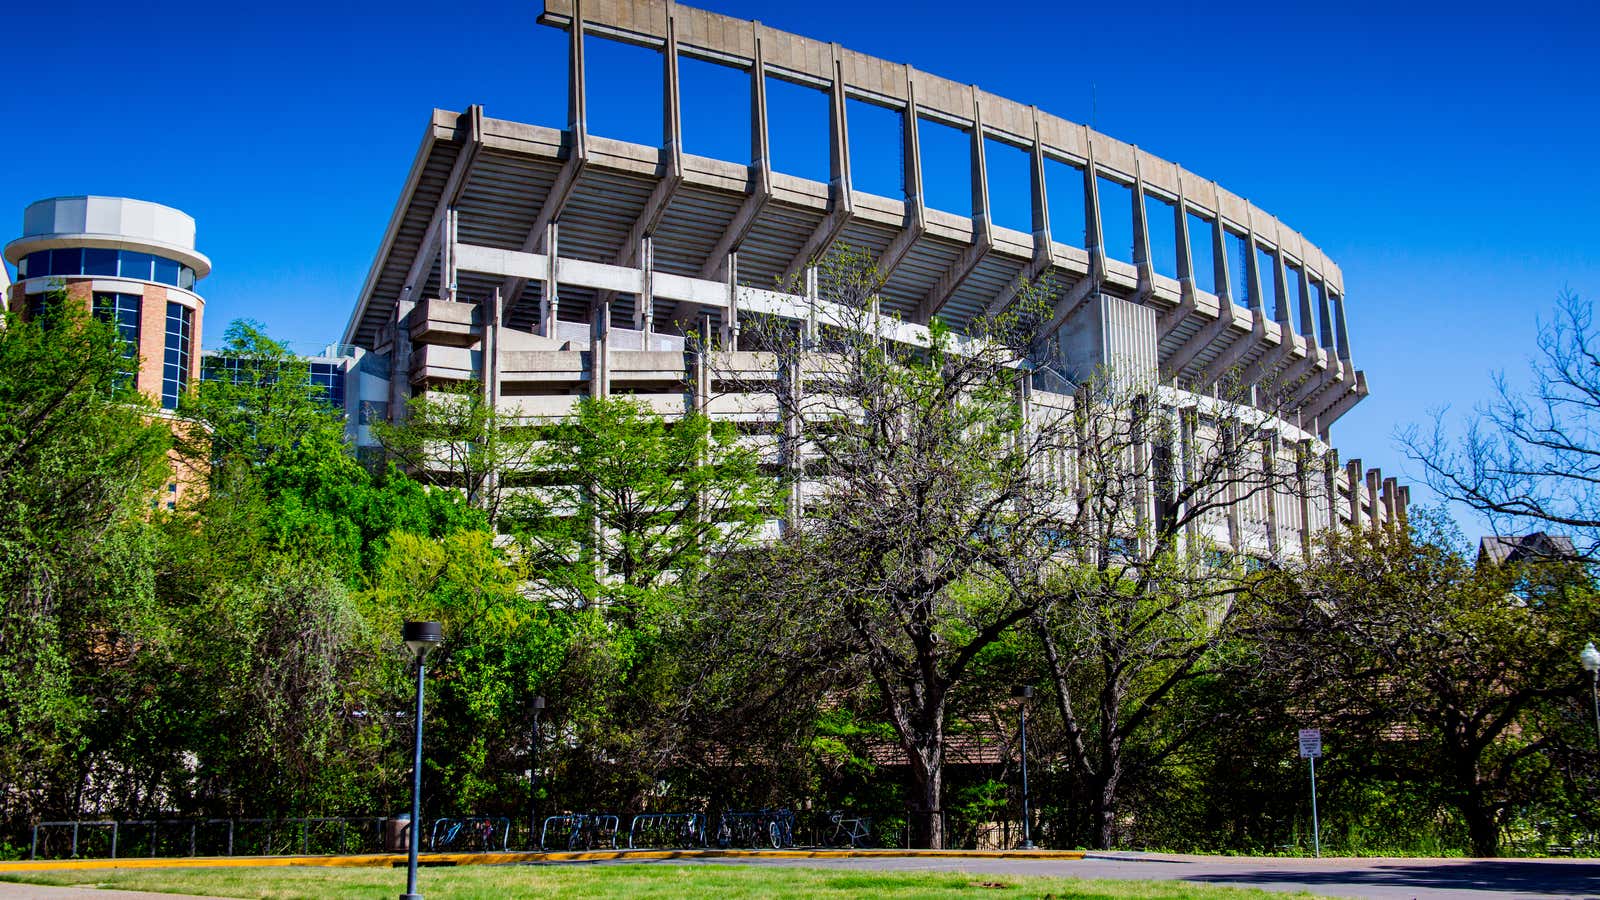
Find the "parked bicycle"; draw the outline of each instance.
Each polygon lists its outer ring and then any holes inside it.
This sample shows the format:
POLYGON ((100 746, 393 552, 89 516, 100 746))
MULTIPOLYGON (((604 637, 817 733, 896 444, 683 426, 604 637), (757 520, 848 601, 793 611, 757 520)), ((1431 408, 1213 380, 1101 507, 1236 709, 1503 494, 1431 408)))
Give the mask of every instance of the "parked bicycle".
POLYGON ((506 849, 509 839, 509 819, 488 817, 468 817, 457 819, 444 818, 435 821, 430 837, 430 850, 470 850, 485 851, 506 849))
POLYGON ((844 811, 829 811, 826 815, 832 827, 826 842, 829 846, 848 846, 852 848, 872 847, 871 829, 872 825, 872 818, 847 816, 844 811))
POLYGON ((769 846, 774 849, 794 846, 794 814, 787 808, 764 808, 754 811, 725 811, 720 818, 717 832, 717 842, 720 847, 755 847, 769 846))

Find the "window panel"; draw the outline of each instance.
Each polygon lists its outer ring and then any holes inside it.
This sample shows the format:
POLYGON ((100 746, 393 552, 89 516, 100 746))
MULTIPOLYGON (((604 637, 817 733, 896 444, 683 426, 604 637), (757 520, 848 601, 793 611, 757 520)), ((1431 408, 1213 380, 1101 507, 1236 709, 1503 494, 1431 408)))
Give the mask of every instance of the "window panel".
POLYGON ((163 370, 162 403, 164 408, 175 410, 188 385, 191 350, 193 310, 181 304, 170 301, 167 305, 165 350, 163 370))
POLYGON ((50 269, 50 275, 74 275, 81 274, 82 260, 82 248, 64 248, 50 251, 51 258, 50 269))
POLYGON ((83 252, 84 256, 83 265, 83 275, 116 276, 118 272, 118 254, 115 249, 97 248, 85 248, 83 252))
POLYGON ((119 251, 120 265, 120 276, 142 280, 152 280, 151 276, 154 257, 148 254, 130 251, 119 251))
POLYGON ((177 262, 159 257, 155 257, 154 262, 154 276, 153 280, 159 283, 176 286, 179 284, 179 266, 177 262))

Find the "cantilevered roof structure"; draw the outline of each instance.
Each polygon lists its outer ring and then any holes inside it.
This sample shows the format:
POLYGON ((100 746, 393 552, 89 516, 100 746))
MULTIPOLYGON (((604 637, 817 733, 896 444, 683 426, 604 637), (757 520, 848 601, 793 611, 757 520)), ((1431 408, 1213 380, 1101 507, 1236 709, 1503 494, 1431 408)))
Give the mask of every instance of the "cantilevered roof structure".
MULTIPOLYGON (((846 245, 871 253, 884 275, 881 309, 914 324, 936 316, 960 329, 975 316, 1005 308, 1025 282, 1047 279, 1053 290, 1058 326, 1106 296, 1150 309, 1156 365, 1164 380, 1201 394, 1229 373, 1276 390, 1300 426, 1319 434, 1368 393, 1364 377, 1353 365, 1345 321, 1345 288, 1339 267, 1296 231, 1224 187, 1138 148, 1032 106, 905 65, 719 14, 654 0, 547 0, 538 22, 568 32, 568 83, 550 85, 567 96, 569 116, 561 128, 494 119, 480 109, 434 111, 346 331, 344 342, 372 348, 405 303, 446 295, 479 303, 498 292, 507 328, 553 333, 541 314, 581 323, 604 301, 613 317, 673 322, 689 297, 711 296, 724 283, 764 290, 792 282, 817 260, 846 245), (662 144, 650 147, 590 134, 586 114, 585 35, 622 41, 659 52, 663 71, 662 144), (685 56, 731 67, 750 78, 750 105, 730 105, 729 116, 749 116, 752 149, 748 159, 714 159, 684 153, 678 63, 685 56), (801 179, 771 169, 768 79, 795 82, 827 93, 830 158, 828 182, 801 179), (899 113, 903 138, 903 191, 882 197, 853 189, 847 105, 853 99, 899 113), (927 206, 919 132, 930 123, 958 128, 970 139, 972 215, 958 216, 927 206), (1019 149, 1030 159, 1030 232, 997 226, 986 150, 997 143, 1019 149), (1074 180, 1072 198, 1082 197, 1083 235, 1051 233, 1051 178, 1074 180), (449 254, 519 253, 560 260, 560 275, 516 265, 457 266, 449 254), (1131 202, 1133 245, 1124 262, 1105 240, 1106 204, 1131 202), (1150 250, 1153 236, 1176 247, 1176 267, 1161 272, 1150 250), (647 287, 656 276, 682 279, 674 296, 647 287), (560 290, 559 306, 543 295, 560 290)), ((725 312, 709 302, 701 311, 715 317, 725 312)))

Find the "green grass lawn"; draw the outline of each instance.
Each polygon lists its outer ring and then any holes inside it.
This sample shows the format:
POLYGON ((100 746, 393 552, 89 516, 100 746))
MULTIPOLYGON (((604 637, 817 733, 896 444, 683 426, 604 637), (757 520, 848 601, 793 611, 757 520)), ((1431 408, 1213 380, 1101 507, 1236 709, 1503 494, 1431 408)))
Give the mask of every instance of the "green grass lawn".
MULTIPOLYGON (((983 897, 1118 900, 1125 898, 1197 898, 1204 900, 1248 900, 1312 896, 1174 882, 1096 880, 935 872, 900 872, 723 865, 581 865, 481 866, 423 869, 418 889, 430 900, 502 900, 548 897, 625 898, 713 897, 719 900, 746 898, 845 898, 891 896, 909 898, 983 897)), ((0 880, 208 895, 235 898, 369 898, 391 900, 404 890, 405 870, 369 868, 273 867, 261 868, 120 869, 71 872, 7 873, 0 880)))

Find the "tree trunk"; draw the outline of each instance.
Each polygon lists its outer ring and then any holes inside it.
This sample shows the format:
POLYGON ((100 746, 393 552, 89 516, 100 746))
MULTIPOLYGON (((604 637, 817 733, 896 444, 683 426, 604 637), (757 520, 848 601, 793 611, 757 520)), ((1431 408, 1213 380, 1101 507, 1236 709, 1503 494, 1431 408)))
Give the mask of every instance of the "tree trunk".
POLYGON ((945 833, 942 806, 942 764, 943 760, 942 733, 935 733, 928 744, 909 754, 911 781, 909 795, 910 816, 912 821, 911 844, 923 849, 945 849, 945 833))
POLYGON ((1468 791, 1462 806, 1462 813, 1467 825, 1470 845, 1473 856, 1490 858, 1498 856, 1498 829, 1493 809, 1487 804, 1480 788, 1474 787, 1468 791))
POLYGON ((1092 827, 1093 831, 1092 836, 1096 850, 1111 850, 1115 841, 1115 826, 1118 785, 1120 778, 1120 767, 1113 765, 1110 772, 1099 780, 1098 789, 1091 801, 1092 827))

